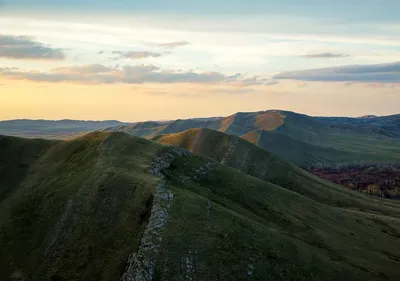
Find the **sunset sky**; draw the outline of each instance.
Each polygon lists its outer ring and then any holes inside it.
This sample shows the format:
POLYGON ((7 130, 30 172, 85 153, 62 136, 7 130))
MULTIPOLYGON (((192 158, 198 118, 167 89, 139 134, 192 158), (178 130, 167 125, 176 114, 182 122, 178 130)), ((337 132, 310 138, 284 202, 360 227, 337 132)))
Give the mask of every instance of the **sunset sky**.
POLYGON ((0 0, 0 119, 80 119, 136 121, 229 115, 236 112, 276 109, 289 110, 313 115, 356 116, 369 114, 384 115, 400 113, 400 2, 396 0, 373 1, 369 0, 326 1, 212 0, 195 1, 171 0, 122 1, 90 0, 0 0))

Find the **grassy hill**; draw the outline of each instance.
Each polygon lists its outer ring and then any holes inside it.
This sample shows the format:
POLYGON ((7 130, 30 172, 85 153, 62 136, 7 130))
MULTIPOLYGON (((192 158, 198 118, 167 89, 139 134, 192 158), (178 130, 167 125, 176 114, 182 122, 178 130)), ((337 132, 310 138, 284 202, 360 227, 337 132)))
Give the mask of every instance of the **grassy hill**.
POLYGON ((186 131, 179 135, 161 136, 156 139, 160 142, 178 144, 194 152, 121 133, 96 132, 68 141, 27 140, 9 137, 0 137, 0 156, 0 280, 261 280, 397 280, 400 276, 400 203, 365 196, 322 180, 237 137, 203 129, 186 131), (258 169, 259 163, 265 163, 265 167, 258 169))
POLYGON ((109 129, 113 131, 121 131, 131 134, 151 138, 158 135, 165 134, 179 133, 190 128, 207 128, 241 137, 273 153, 286 160, 303 167, 319 164, 360 163, 370 162, 379 163, 400 163, 400 115, 377 117, 368 116, 357 118, 327 117, 314 117, 287 111, 270 110, 261 112, 239 113, 220 119, 203 121, 199 120, 178 120, 163 124, 157 123, 150 127, 146 133, 137 129, 141 125, 138 124, 131 128, 126 127, 109 129))

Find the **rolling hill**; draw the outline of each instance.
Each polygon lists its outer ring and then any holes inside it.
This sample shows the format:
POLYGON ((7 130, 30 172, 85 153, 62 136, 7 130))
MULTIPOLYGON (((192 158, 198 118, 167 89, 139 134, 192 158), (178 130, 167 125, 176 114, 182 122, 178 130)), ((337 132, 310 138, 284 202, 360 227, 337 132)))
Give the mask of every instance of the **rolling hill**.
POLYGON ((177 135, 167 135, 156 137, 157 142, 121 133, 96 132, 68 141, 31 140, 0 136, 0 280, 279 280, 397 280, 400 276, 400 203, 362 195, 318 178, 240 138, 206 129, 188 130, 177 135), (188 149, 158 143, 178 144, 188 149), (260 162, 266 165, 257 170, 260 162))
POLYGON ((220 119, 203 121, 199 120, 176 120, 164 124, 156 123, 140 123, 130 126, 107 128, 106 131, 120 131, 130 134, 148 138, 152 138, 158 135, 177 133, 193 128, 207 128, 241 137, 269 151, 286 160, 303 167, 320 164, 364 163, 368 162, 379 163, 400 163, 400 115, 377 117, 369 116, 357 118, 333 117, 314 117, 287 111, 270 110, 261 112, 245 113, 239 113, 220 119), (141 129, 144 124, 147 130, 141 129))

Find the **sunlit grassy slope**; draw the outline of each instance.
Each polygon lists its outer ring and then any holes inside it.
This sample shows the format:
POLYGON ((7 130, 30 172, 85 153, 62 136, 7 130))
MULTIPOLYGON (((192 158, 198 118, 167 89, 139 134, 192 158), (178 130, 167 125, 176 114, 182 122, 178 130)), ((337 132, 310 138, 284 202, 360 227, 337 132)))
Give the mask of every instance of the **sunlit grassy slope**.
MULTIPOLYGON (((122 280, 131 280, 126 275, 129 256, 139 250, 142 260, 156 260, 151 280, 398 280, 400 273, 400 203, 367 197, 317 178, 242 139, 209 130, 190 130, 178 136, 163 136, 156 140, 185 147, 197 154, 175 153, 173 147, 121 133, 92 133, 75 140, 54 142, 4 137, 0 139, 0 280, 14 280, 21 275, 28 280, 122 280), (152 245, 156 250, 151 257, 147 256, 145 238, 151 224, 158 230, 152 245), (168 199, 159 221, 154 222, 157 204, 168 199), (165 185, 169 195, 165 197, 158 195, 160 183, 165 185), (159 173, 151 172, 157 162, 159 173)), ((147 263, 134 267, 134 272, 143 269, 148 273, 152 268, 147 263)))

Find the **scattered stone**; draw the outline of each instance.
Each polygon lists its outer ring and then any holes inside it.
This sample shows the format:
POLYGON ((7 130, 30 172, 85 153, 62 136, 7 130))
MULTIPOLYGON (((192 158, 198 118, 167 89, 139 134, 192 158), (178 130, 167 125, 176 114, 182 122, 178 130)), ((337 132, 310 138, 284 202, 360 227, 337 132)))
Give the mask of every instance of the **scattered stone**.
POLYGON ((9 277, 10 280, 17 281, 24 281, 28 280, 28 278, 24 273, 24 272, 18 269, 19 270, 15 270, 9 277))
POLYGON ((207 217, 210 217, 211 213, 211 209, 213 205, 212 201, 208 200, 207 213, 207 217))
POLYGON ((194 270, 193 251, 190 249, 189 248, 188 254, 184 257, 182 257, 182 268, 184 273, 179 277, 180 281, 193 281, 194 279, 194 270))
POLYGON ((255 264, 256 259, 255 257, 251 257, 249 262, 247 266, 247 275, 249 279, 252 279, 254 274, 255 267, 254 262, 255 264))

